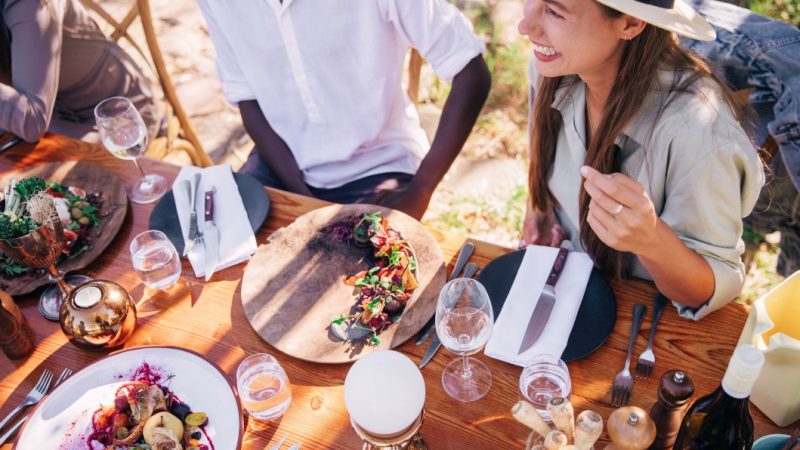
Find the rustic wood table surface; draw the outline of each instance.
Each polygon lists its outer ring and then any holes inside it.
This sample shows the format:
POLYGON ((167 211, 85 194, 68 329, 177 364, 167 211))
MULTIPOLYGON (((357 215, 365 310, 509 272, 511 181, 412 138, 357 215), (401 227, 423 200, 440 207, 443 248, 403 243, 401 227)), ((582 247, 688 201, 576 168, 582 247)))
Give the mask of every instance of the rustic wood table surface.
MULTIPOLYGON (((234 385, 236 365, 247 355, 262 352, 276 354, 292 382, 293 403, 282 419, 260 427, 248 422, 243 438, 243 449, 264 449, 286 434, 289 442, 301 442, 304 449, 333 449, 360 448, 360 441, 351 428, 343 400, 343 382, 350 365, 324 365, 305 362, 277 352, 255 333, 245 318, 241 303, 240 286, 246 263, 217 272, 207 284, 195 277, 186 261, 180 284, 166 295, 145 290, 132 267, 128 246, 133 236, 147 228, 152 206, 131 204, 125 223, 116 239, 85 273, 97 279, 112 279, 128 289, 135 301, 142 302, 138 327, 125 348, 146 345, 172 345, 194 350, 219 366, 234 385)), ((510 408, 518 399, 519 368, 478 355, 491 367, 495 381, 488 396, 474 403, 461 403, 448 397, 440 383, 442 368, 456 356, 443 348, 422 371, 427 386, 426 417, 421 431, 431 449, 522 449, 529 431, 511 417, 510 408)), ((749 311, 743 305, 731 304, 698 323, 681 319, 669 305, 663 314, 656 341, 657 362, 652 380, 636 380, 631 404, 648 410, 655 401, 659 377, 669 369, 680 368, 688 372, 696 384, 696 397, 712 391, 721 380, 749 311)), ((600 412, 606 420, 613 409, 609 405, 611 380, 624 364, 633 305, 638 302, 651 306, 653 285, 638 281, 612 282, 618 305, 618 317, 613 333, 599 350, 583 359, 569 364, 573 389, 571 398, 577 412, 590 408, 600 412)), ((37 294, 16 299, 35 332, 36 349, 32 355, 16 362, 0 356, 0 418, 12 410, 33 386, 43 366, 58 374, 64 366, 79 370, 109 353, 80 349, 68 343, 57 323, 47 321, 37 312, 37 294)), ((101 147, 50 134, 36 144, 18 144, 0 157, 0 173, 41 162, 80 160, 100 164, 120 177, 124 183, 132 184, 139 174, 132 162, 116 159, 101 147)), ((271 210, 267 222, 255 235, 261 244, 273 231, 292 222, 299 215, 326 204, 317 200, 270 189, 271 210)), ((455 255, 466 238, 431 230, 440 244, 449 267, 454 263, 455 255)), ((491 260, 511 250, 475 240, 476 249, 472 260, 482 267, 491 260)), ((778 428, 753 406, 756 436, 787 431, 793 427, 778 428)), ((172 182, 180 168, 163 162, 143 160, 144 171, 159 173, 172 182)), ((420 361, 428 345, 416 346, 412 340, 397 348, 416 362, 420 361)), ((636 343, 634 358, 644 349, 652 315, 649 310, 636 343)), ((8 443, 1 450, 12 448, 8 443)))

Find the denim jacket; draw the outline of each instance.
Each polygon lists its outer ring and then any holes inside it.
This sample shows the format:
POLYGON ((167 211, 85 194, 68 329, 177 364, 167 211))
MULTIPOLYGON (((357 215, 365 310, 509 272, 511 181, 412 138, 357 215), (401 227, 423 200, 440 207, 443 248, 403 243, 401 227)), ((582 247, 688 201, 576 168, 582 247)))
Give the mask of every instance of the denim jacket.
POLYGON ((758 144, 763 144, 769 132, 778 144, 783 162, 796 188, 800 191, 800 30, 792 25, 755 14, 746 9, 715 0, 690 0, 690 4, 711 23, 717 34, 716 40, 705 42, 682 38, 681 44, 711 61, 717 71, 733 89, 741 89, 749 86, 755 88, 750 97, 751 104, 758 116, 754 136, 758 144))

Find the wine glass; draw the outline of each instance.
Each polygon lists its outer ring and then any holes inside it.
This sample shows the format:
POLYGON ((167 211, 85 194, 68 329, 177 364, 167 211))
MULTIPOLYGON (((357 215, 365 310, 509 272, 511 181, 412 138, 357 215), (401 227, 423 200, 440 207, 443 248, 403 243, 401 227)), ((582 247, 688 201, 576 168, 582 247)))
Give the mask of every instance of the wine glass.
POLYGON ((168 191, 169 187, 166 178, 156 174, 145 174, 137 159, 146 151, 148 140, 148 134, 146 126, 141 116, 129 99, 122 97, 111 97, 101 102, 95 107, 94 112, 99 133, 104 146, 111 154, 120 159, 133 160, 142 177, 136 185, 129 190, 129 197, 132 202, 140 204, 145 204, 153 202, 159 199, 168 191))
POLYGON ((482 284, 470 278, 458 278, 445 284, 440 293, 436 313, 436 328, 438 336, 443 345, 451 351, 463 357, 453 361, 446 366, 442 375, 442 383, 445 390, 451 397, 463 402, 475 401, 486 395, 491 387, 492 378, 490 369, 482 362, 476 359, 469 359, 469 355, 474 354, 484 347, 490 337, 494 322, 492 306, 488 295, 482 284))

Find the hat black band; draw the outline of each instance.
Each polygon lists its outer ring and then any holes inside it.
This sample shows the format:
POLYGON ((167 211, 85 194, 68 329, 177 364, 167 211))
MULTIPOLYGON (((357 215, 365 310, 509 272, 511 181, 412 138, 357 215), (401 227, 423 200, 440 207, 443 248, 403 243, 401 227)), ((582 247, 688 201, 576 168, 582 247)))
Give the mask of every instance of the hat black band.
POLYGON ((674 0, 635 0, 641 3, 662 8, 668 9, 672 9, 674 6, 674 0))

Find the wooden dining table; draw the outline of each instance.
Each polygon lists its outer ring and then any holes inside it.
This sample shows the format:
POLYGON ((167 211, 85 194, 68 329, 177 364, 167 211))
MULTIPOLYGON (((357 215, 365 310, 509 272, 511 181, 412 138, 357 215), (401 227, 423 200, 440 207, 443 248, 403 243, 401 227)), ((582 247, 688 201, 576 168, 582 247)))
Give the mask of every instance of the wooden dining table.
MULTIPOLYGON (((123 348, 151 345, 175 346, 190 349, 219 366, 234 386, 236 366, 248 355, 266 352, 276 356, 291 379, 293 401, 283 418, 265 424, 247 420, 242 442, 243 449, 265 449, 286 435, 288 443, 300 442, 303 449, 360 449, 361 441, 352 429, 343 399, 343 384, 350 364, 324 365, 303 361, 281 353, 261 339, 246 319, 241 300, 241 282, 247 262, 216 272, 208 283, 195 277, 186 261, 179 286, 165 293, 145 289, 132 266, 128 245, 136 234, 147 229, 153 205, 130 204, 125 223, 107 250, 84 272, 93 278, 114 280, 128 290, 135 301, 146 305, 147 314, 140 313, 138 327, 123 348)), ((422 371, 426 386, 425 414, 421 432, 430 449, 523 449, 530 430, 513 419, 509 409, 519 400, 520 368, 480 355, 475 356, 488 364, 494 377, 489 395, 477 401, 465 404, 448 397, 441 385, 442 368, 456 356, 443 348, 422 371)), ((673 307, 665 309, 655 341, 656 364, 652 380, 636 379, 630 404, 648 410, 655 403, 660 375, 670 369, 682 369, 688 373, 696 385, 695 399, 718 387, 748 314, 748 306, 733 302, 697 323, 679 317, 673 307)), ((655 289, 651 283, 635 280, 611 281, 617 304, 617 318, 612 334, 598 350, 584 358, 568 364, 572 385, 571 399, 577 412, 592 408, 607 420, 613 410, 609 404, 612 378, 624 365, 634 303, 651 304, 655 289)), ((63 367, 80 370, 111 352, 83 350, 69 343, 56 323, 45 320, 37 311, 38 293, 15 298, 35 333, 35 351, 27 358, 13 361, 0 356, 0 419, 10 412, 33 387, 43 367, 59 374, 63 367)), ((139 175, 132 162, 114 158, 100 146, 57 135, 47 135, 36 144, 20 143, 0 157, 0 173, 40 163, 77 160, 95 163, 117 175, 123 184, 132 185, 139 175)), ((278 190, 267 189, 272 206, 266 223, 255 235, 261 245, 273 232, 293 222, 298 216, 328 203, 278 190)), ((476 248, 471 260, 481 267, 512 249, 430 228, 442 249, 449 270, 454 262, 456 253, 465 241, 471 241, 476 248)), ((798 423, 780 429, 753 406, 751 410, 757 436, 774 433, 786 433, 798 423)), ((181 168, 164 162, 145 159, 140 161, 145 172, 155 172, 172 181, 181 168)), ((417 345, 411 340, 395 348, 419 363, 428 345, 417 345)), ((636 342, 635 357, 644 349, 650 326, 649 312, 636 342)), ((392 389, 374 386, 375 395, 391 409, 392 389)), ((6 443, 0 450, 12 448, 6 443)))

